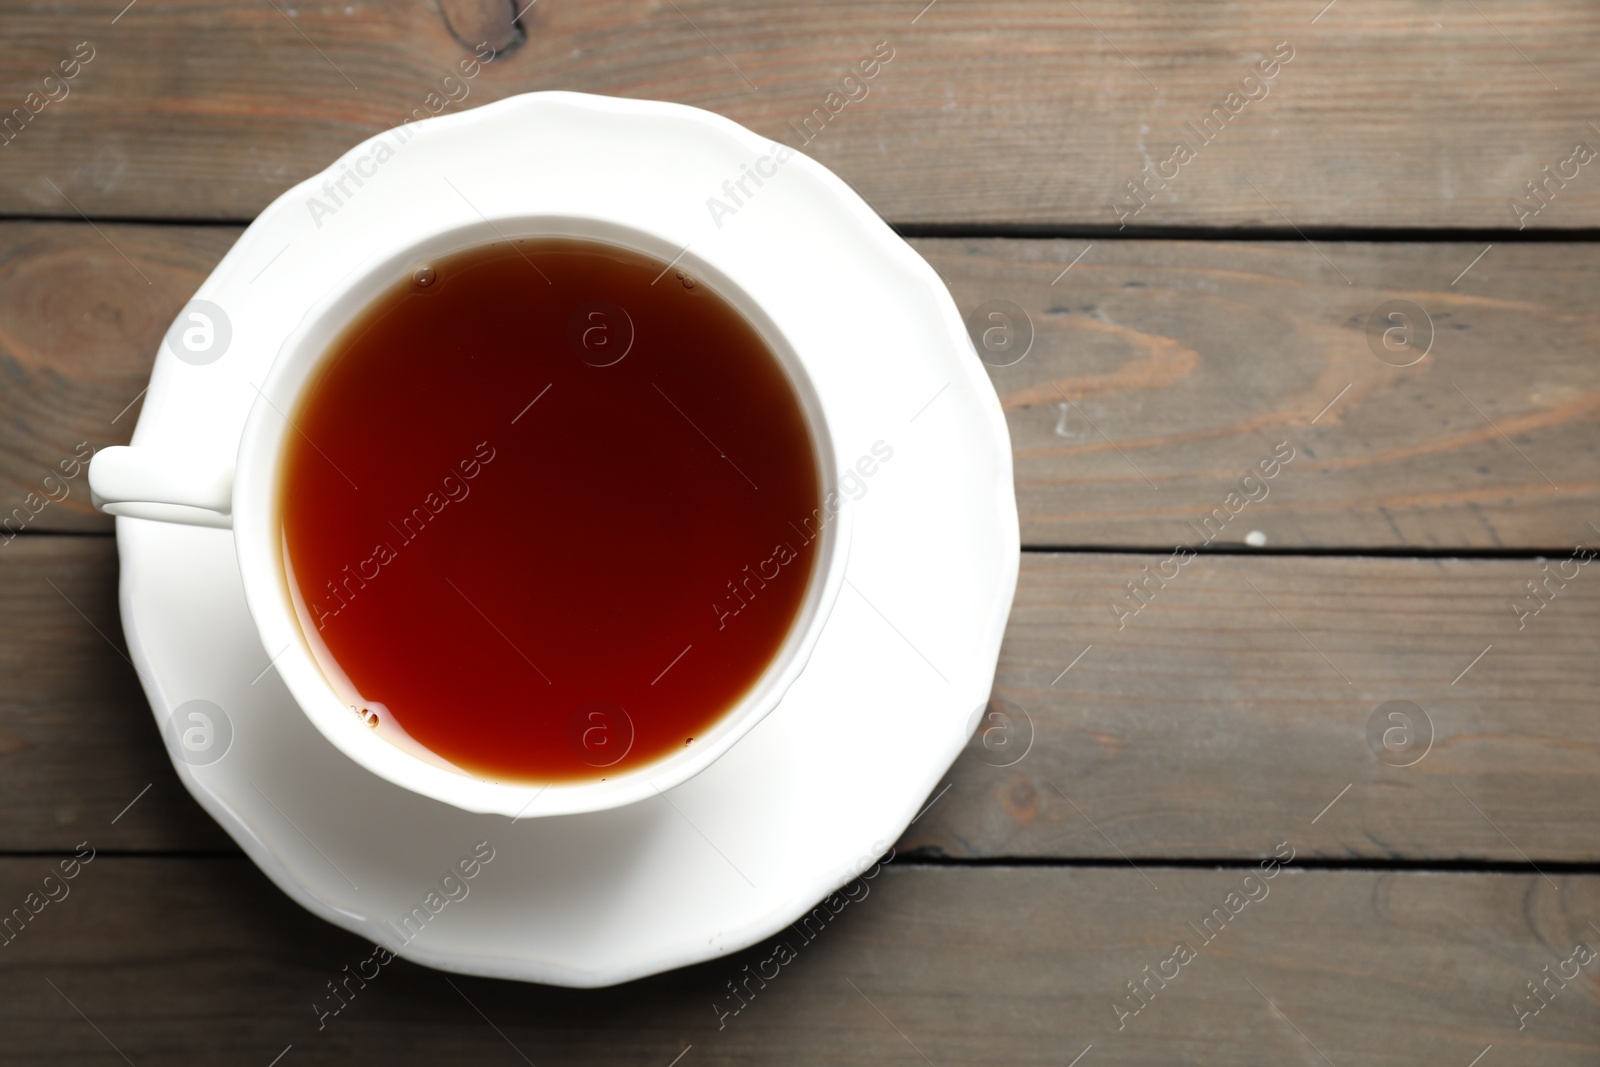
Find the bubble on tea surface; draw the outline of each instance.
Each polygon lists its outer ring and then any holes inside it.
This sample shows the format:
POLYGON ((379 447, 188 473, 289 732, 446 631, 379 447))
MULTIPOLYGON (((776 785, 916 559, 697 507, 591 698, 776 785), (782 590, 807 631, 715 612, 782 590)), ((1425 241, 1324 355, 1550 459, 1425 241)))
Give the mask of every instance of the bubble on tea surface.
POLYGON ((626 710, 614 702, 602 699, 589 701, 579 706, 569 718, 567 733, 569 745, 578 758, 591 767, 610 767, 622 760, 631 749, 635 737, 634 724, 626 710))
POLYGON ((1393 700, 1384 703, 1373 711, 1367 723, 1366 734, 1369 747, 1380 762, 1393 767, 1409 767, 1421 761, 1429 752, 1435 736, 1431 718, 1425 710, 1413 702, 1404 700, 1393 700))
POLYGON ((427 287, 432 285, 436 279, 436 273, 433 267, 427 266, 423 266, 415 270, 412 277, 415 284, 419 287, 427 287))
POLYGON ((231 320, 219 305, 205 299, 194 299, 184 306, 165 335, 166 346, 183 362, 198 366, 210 364, 221 358, 230 347, 232 336, 231 320))
POLYGON ((579 306, 569 318, 568 331, 569 348, 588 366, 600 368, 611 366, 621 361, 631 350, 635 335, 633 322, 625 309, 611 301, 592 301, 579 306))
POLYGON ((169 749, 190 766, 205 766, 216 763, 224 757, 230 749, 234 734, 231 719, 223 709, 213 702, 202 699, 194 699, 179 705, 167 720, 165 733, 169 749))

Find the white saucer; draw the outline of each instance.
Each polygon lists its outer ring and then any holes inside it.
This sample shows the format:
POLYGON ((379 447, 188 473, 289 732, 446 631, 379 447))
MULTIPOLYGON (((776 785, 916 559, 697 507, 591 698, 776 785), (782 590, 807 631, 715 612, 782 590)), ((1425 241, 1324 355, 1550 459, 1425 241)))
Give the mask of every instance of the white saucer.
POLYGON ((1017 576, 1019 543, 1008 434, 999 403, 940 278, 837 177, 797 152, 717 226, 705 201, 775 147, 729 120, 685 106, 540 92, 409 128, 415 135, 377 165, 377 137, 273 203, 250 227, 196 294, 230 316, 231 346, 212 363, 181 361, 163 344, 133 443, 231 456, 259 382, 298 314, 371 251, 365 235, 389 217, 428 212, 469 221, 492 205, 607 215, 747 263, 746 288, 762 305, 811 331, 796 347, 837 353, 817 374, 844 402, 836 439, 843 464, 886 442, 894 456, 863 481, 845 585, 807 668, 777 709, 706 772, 661 798, 598 814, 520 819, 470 814, 379 780, 333 749, 294 704, 273 670, 246 608, 230 532, 118 518, 122 608, 128 644, 177 770, 189 790, 282 890, 316 915, 424 964, 466 973, 574 986, 608 985, 737 951, 785 927, 869 864, 899 836, 970 737, 988 695, 1017 576), (363 158, 364 185, 314 221, 307 198, 363 158), (441 877, 485 840, 494 857, 439 910, 441 877), (220 708, 209 743, 200 719, 186 719, 190 750, 169 722, 180 706, 199 699, 220 708), (429 918, 409 942, 391 924, 419 905, 429 918))

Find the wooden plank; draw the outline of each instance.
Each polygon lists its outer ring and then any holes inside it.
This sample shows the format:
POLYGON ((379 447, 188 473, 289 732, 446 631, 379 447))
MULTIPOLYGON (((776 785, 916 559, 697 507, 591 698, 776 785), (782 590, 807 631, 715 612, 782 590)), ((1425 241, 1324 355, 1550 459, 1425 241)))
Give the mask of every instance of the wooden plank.
MULTIPOLYGON (((989 721, 951 772, 951 786, 899 846, 970 858, 1252 858, 1265 838, 1295 836, 1308 856, 1370 859, 1595 862, 1593 813, 1600 804, 1600 723, 1593 711, 1600 670, 1600 574, 1587 566, 1519 631, 1512 603, 1542 568, 1532 561, 1200 557, 1173 567, 1179 574, 1120 629, 1110 607, 1162 555, 1026 554, 996 690, 1021 710, 1011 748, 989 721), (1367 727, 1389 701, 1411 701, 1416 736, 1409 749, 1370 748, 1367 727), (1426 722, 1432 725, 1432 749, 1421 747, 1426 722)), ((173 776, 131 670, 102 634, 116 639, 113 543, 102 537, 19 538, 0 560, 0 850, 67 849, 94 831, 107 848, 229 848, 173 776), (106 822, 152 781, 136 812, 110 828, 106 822)))
POLYGON ((1474 858, 1591 861, 1597 856, 1592 814, 1600 803, 1600 718, 1594 714, 1600 681, 1600 572, 1598 563, 1567 565, 1578 576, 1563 588, 1556 578, 1539 613, 1519 619, 1514 607, 1547 572, 1535 561, 1204 556, 1168 563, 1168 555, 1026 554, 995 686, 1018 730, 994 718, 954 769, 950 793, 910 831, 901 845, 956 856, 1203 857, 1244 854, 1260 834, 1290 836, 1319 816, 1306 852, 1322 857, 1427 860, 1474 858), (1141 583, 1138 611, 1124 583, 1141 583), (1034 746, 1012 766, 1029 737, 1034 746))
POLYGON ((1270 547, 1560 547, 1600 535, 1589 523, 1600 521, 1600 364, 1592 357, 1600 250, 1591 245, 1498 245, 1458 280, 1484 246, 1459 244, 1245 243, 972 240, 917 243, 945 277, 965 315, 992 300, 1008 300, 1024 309, 1034 335, 1033 350, 1015 365, 990 367, 1011 431, 1025 545, 1241 544, 1256 530, 1270 547), (1239 494, 1263 497, 1237 512, 1238 521, 1204 523, 1248 474, 1286 442, 1296 458, 1273 481, 1239 494), (1412 327, 1409 349, 1385 349, 1382 335, 1396 309, 1412 327))
MULTIPOLYGON (((792 932, 728 959, 606 990, 572 991, 443 975, 402 961, 364 965, 373 948, 299 910, 242 860, 128 859, 100 855, 0 953, 0 1024, 15 1062, 172 1064, 205 1062, 267 1064, 287 1049, 286 1063, 572 1063, 664 1067, 688 1048, 685 1064, 1067 1064, 1092 1046, 1082 1063, 1368 1064, 1399 1067, 1425 1062, 1466 1065, 1491 1045, 1500 1061, 1535 1065, 1592 1062, 1600 1046, 1592 962, 1519 1031, 1513 1003, 1583 943, 1600 944, 1586 919, 1600 912, 1600 878, 1521 876, 1278 869, 1268 882, 1244 869, 1205 871, 1149 867, 1158 891, 1131 870, 885 868, 808 942, 792 932), (333 1006, 327 983, 344 980, 347 968, 374 976, 318 1027, 317 1000, 333 1006), (1169 975, 1138 1013, 1120 1019, 1114 1004, 1136 1005, 1125 983, 1145 980, 1146 970, 1169 975), (1205 939, 1196 930, 1232 893, 1239 909, 1205 939), (746 979, 745 966, 769 977, 751 979, 737 1016, 727 983, 746 979), (763 966, 782 939, 794 959, 763 966), (1181 941, 1193 955, 1163 967, 1181 941)), ((21 903, 54 864, 42 858, 0 860, 0 901, 21 903)))
POLYGON ((98 847, 237 851, 232 842, 190 797, 171 768, 124 646, 117 609, 115 544, 110 538, 32 537, 0 550, 0 789, 0 851, 70 849, 93 832, 98 847))
POLYGON ((0 381, 0 547, 14 531, 111 530, 110 520, 92 510, 85 476, 74 458, 97 448, 129 441, 158 346, 172 320, 235 240, 240 230, 230 227, 87 226, 80 224, 0 223, 0 381))
MULTIPOLYGON (((1196 529, 1246 472, 1286 440, 1297 457, 1239 517, 1214 533, 1215 543, 1236 545, 1258 530, 1271 548, 1332 547, 1556 548, 1597 534, 1588 524, 1600 521, 1600 365, 1591 357, 1600 322, 1592 297, 1600 280, 1600 247, 1588 244, 1498 245, 1474 265, 1481 244, 1318 244, 1337 270, 1303 242, 1095 241, 964 240, 913 241, 946 278, 964 315, 995 299, 1021 306, 1034 332, 1033 348, 1020 363, 988 369, 1006 407, 1013 441, 1025 544, 1157 546, 1197 542, 1196 529), (1413 302, 1432 321, 1433 349, 1415 366, 1399 369, 1375 357, 1367 331, 1377 309, 1394 299, 1413 302)), ((0 223, 0 514, 39 530, 109 530, 109 522, 91 511, 81 480, 46 487, 43 479, 84 442, 93 448, 126 441, 153 356, 168 323, 239 232, 233 228, 109 225, 0 223)))
POLYGON ((1114 200, 1151 165, 1150 202, 1127 225, 1516 227, 1511 202, 1551 167, 1569 175, 1552 181, 1534 227, 1593 227, 1600 218, 1600 180, 1570 160, 1575 142, 1598 143, 1588 105, 1600 84, 1592 55, 1600 40, 1600 11, 1582 0, 1493 1, 1444 9, 1425 0, 1347 0, 1318 16, 1318 2, 1277 0, 1257 4, 1023 0, 979 5, 872 2, 865 4, 640 5, 622 0, 532 7, 521 22, 528 39, 464 82, 456 65, 471 56, 435 5, 218 5, 199 0, 137 5, 74 2, 13 10, 0 50, 0 102, 15 123, 0 157, 0 212, 29 215, 248 219, 285 188, 413 112, 477 105, 522 91, 555 88, 679 101, 719 111, 768 136, 799 144, 798 127, 817 109, 840 109, 807 147, 897 223, 1013 223, 1118 226, 1114 200), (840 81, 882 41, 894 57, 845 104, 840 81), (64 84, 43 81, 87 39, 93 58, 64 84), (1268 84, 1244 81, 1258 62, 1293 54, 1268 84), (1172 163, 1179 140, 1194 158, 1172 163))

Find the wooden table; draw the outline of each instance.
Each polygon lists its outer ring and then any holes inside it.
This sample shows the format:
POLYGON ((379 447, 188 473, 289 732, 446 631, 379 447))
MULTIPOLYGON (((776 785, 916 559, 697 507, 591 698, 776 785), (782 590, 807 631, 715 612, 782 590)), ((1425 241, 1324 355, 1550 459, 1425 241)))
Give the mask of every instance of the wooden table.
POLYGON ((520 16, 488 0, 399 4, 7 2, 0 17, 0 108, 13 109, 0 159, 0 507, 28 521, 0 546, 0 907, 20 906, 85 841, 96 858, 0 952, 0 1063, 164 1063, 911 1064, 1594 1064, 1600 1051, 1600 967, 1573 948, 1600 944, 1600 570, 1574 561, 1600 541, 1599 165, 1581 159, 1600 144, 1600 9, 1582 0, 1121 0, 820 4, 540 0, 520 16), (720 1027, 713 1003, 770 950, 589 993, 460 978, 397 962, 321 1031, 310 1003, 370 948, 284 899, 188 797, 170 768, 120 639, 112 526, 88 506, 85 479, 45 480, 77 452, 125 441, 165 327, 252 216, 282 190, 416 109, 469 107, 524 90, 559 88, 691 102, 785 141, 880 41, 894 58, 805 148, 856 187, 942 273, 964 313, 1001 298, 1024 308, 1036 338, 1024 361, 989 369, 1011 425, 1025 552, 996 688, 1033 748, 1011 767, 976 739, 874 887, 720 1027), (499 51, 469 84, 443 81, 480 40, 499 51), (1281 448, 1294 454, 1269 483, 1240 480, 1281 448))

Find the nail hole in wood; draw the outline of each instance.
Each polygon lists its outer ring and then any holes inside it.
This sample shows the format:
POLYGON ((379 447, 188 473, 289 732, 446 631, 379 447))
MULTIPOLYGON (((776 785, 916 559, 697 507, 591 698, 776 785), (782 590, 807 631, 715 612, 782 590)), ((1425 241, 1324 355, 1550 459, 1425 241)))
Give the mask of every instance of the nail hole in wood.
POLYGON ((469 51, 475 51, 485 42, 497 57, 517 48, 526 38, 522 23, 532 17, 526 0, 519 4, 516 0, 439 0, 439 7, 446 26, 457 41, 469 51))

